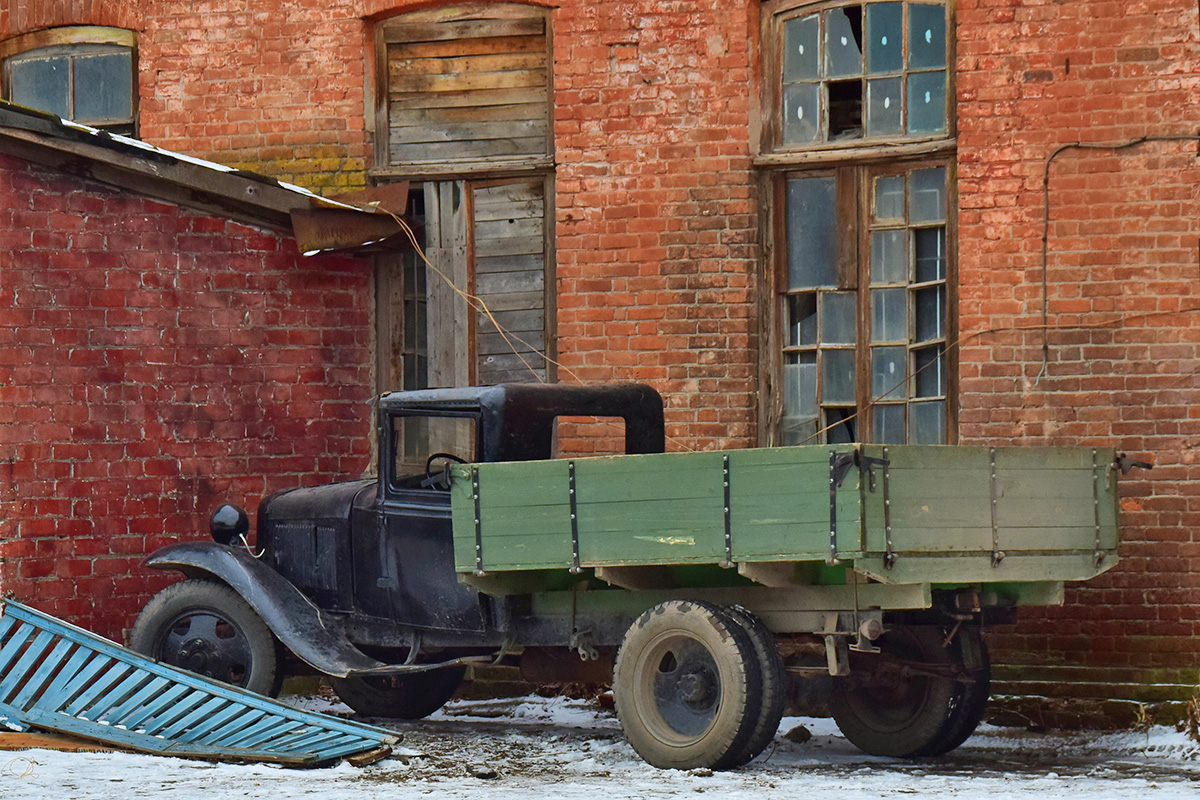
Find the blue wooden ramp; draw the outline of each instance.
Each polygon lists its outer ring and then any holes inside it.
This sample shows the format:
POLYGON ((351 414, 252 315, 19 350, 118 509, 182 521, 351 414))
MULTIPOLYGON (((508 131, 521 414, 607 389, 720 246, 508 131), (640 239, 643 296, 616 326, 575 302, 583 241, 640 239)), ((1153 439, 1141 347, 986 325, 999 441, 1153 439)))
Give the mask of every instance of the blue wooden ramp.
POLYGON ((265 697, 155 662, 98 636, 11 600, 0 602, 0 726, 16 730, 39 729, 78 736, 146 753, 227 761, 265 761, 297 766, 317 766, 345 758, 366 763, 386 756, 400 737, 396 732, 295 709, 265 697))

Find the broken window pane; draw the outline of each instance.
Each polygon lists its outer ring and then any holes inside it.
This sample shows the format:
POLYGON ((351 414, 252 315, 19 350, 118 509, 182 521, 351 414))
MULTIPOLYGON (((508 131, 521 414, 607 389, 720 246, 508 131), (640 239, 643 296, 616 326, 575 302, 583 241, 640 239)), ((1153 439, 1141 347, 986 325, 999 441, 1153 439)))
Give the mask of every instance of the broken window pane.
POLYGON ((821 84, 820 83, 787 85, 784 90, 784 105, 783 138, 785 143, 794 144, 801 144, 819 141, 821 129, 819 101, 821 84))
POLYGON ((867 29, 866 68, 868 73, 897 72, 903 70, 903 58, 902 3, 896 2, 872 3, 867 6, 867 29))
POLYGON ((862 75, 862 53, 861 49, 862 31, 862 15, 860 6, 849 6, 825 12, 825 35, 826 75, 831 78, 862 75))
POLYGON ((905 283, 908 278, 908 260, 907 231, 902 230, 891 230, 873 231, 871 235, 871 280, 872 284, 889 283, 905 283))
POLYGON ((912 3, 909 7, 909 69, 940 68, 946 66, 946 22, 945 8, 941 5, 912 3))
POLYGON ((836 268, 838 249, 835 210, 836 180, 831 177, 789 179, 787 187, 787 224, 789 289, 799 289, 834 286, 836 282, 836 268))
POLYGON ((914 351, 915 397, 943 397, 946 393, 945 355, 942 345, 924 348, 914 351))
POLYGON ((820 310, 819 314, 820 340, 822 344, 854 344, 856 340, 856 295, 852 292, 827 292, 820 295, 820 310))
POLYGON ((874 215, 876 220, 903 220, 905 213, 905 180, 903 176, 886 176, 875 179, 875 196, 874 215))
POLYGON ((909 408, 910 419, 909 442, 916 444, 945 444, 945 401, 939 400, 911 404, 909 408))
POLYGON ((788 20, 784 25, 783 31, 784 41, 784 66, 783 79, 785 83, 819 79, 818 41, 819 21, 817 14, 807 16, 788 20))
POLYGON ((915 252, 915 281, 920 283, 943 280, 946 278, 945 260, 945 231, 943 227, 914 230, 915 252))
POLYGON ((893 346, 891 347, 876 347, 872 349, 871 367, 872 379, 872 398, 876 400, 888 399, 895 400, 904 400, 907 396, 906 378, 907 346, 893 346))
POLYGON ((873 137, 902 133, 902 99, 901 78, 868 80, 867 135, 873 137))
POLYGON ((877 289, 871 291, 872 318, 871 342, 906 342, 908 338, 907 311, 907 290, 903 288, 877 289))
POLYGON ((873 442, 881 444, 901 444, 905 443, 904 418, 904 405, 898 404, 889 404, 885 405, 876 405, 873 409, 873 442))
POLYGON ((931 341, 945 338, 946 298, 946 289, 944 284, 940 284, 915 291, 915 342, 922 342, 931 341))
POLYGON ((19 105, 47 112, 65 118, 69 118, 69 59, 65 57, 12 60, 10 68, 11 101, 19 105))
POLYGON ((854 404, 856 400, 855 350, 821 350, 821 362, 822 403, 827 404, 854 404))
POLYGON ((76 58, 74 64, 74 119, 84 122, 94 121, 98 122, 129 119, 131 113, 132 71, 131 55, 128 51, 76 58))
POLYGON ((825 410, 826 441, 831 444, 853 443, 857 441, 857 419, 854 408, 831 408, 825 410))
POLYGON ((807 293, 787 296, 788 318, 787 344, 791 347, 813 345, 817 344, 817 302, 815 293, 807 293))
POLYGON ((910 177, 910 219, 913 223, 926 222, 940 222, 945 220, 946 199, 945 194, 945 169, 940 167, 931 169, 915 170, 910 177))
POLYGON ((828 84, 828 125, 829 137, 831 141, 860 138, 863 134, 863 80, 857 80, 832 82, 828 84))
POLYGON ((907 127, 909 134, 943 133, 946 129, 945 96, 945 72, 921 73, 910 74, 908 80, 908 96, 907 101, 908 123, 907 127))

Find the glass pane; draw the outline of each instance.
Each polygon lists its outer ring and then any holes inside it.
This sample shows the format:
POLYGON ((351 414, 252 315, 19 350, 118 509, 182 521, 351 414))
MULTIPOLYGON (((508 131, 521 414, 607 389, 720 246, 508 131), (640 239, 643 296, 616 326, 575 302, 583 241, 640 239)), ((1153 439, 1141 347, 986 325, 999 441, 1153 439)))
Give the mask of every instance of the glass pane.
POLYGON ((415 417, 393 416, 392 420, 393 430, 392 445, 394 449, 393 460, 395 477, 408 476, 423 478, 426 461, 432 453, 447 453, 455 455, 467 462, 475 461, 475 423, 472 417, 443 417, 429 416, 415 417))
POLYGON ((903 288, 877 289, 871 291, 872 317, 872 325, 871 338, 872 342, 908 342, 907 305, 907 290, 903 288))
POLYGON ((819 106, 820 84, 795 84, 784 87, 784 114, 783 137, 785 143, 803 144, 818 141, 821 131, 819 106))
POLYGON ((902 91, 900 78, 889 78, 868 81, 868 101, 866 127, 866 136, 879 136, 902 133, 901 110, 902 91))
POLYGON ((788 20, 784 25, 784 65, 783 80, 785 84, 803 80, 819 80, 818 40, 819 22, 817 14, 807 16, 788 20))
POLYGON ((816 352, 786 355, 785 372, 784 399, 784 416, 795 418, 811 418, 815 422, 817 415, 817 389, 816 352))
POLYGON ((918 229, 914 231, 915 249, 915 281, 919 283, 932 281, 945 280, 946 275, 945 262, 945 229, 940 227, 928 229, 918 229))
POLYGON ((74 77, 75 119, 82 122, 116 120, 126 120, 132 117, 132 69, 130 52, 123 52, 76 58, 74 62, 74 77))
POLYGON ((789 179, 787 190, 787 235, 789 288, 796 289, 835 285, 838 248, 835 209, 836 180, 832 177, 789 179))
POLYGON ((781 420, 781 445, 790 446, 818 443, 816 436, 818 428, 818 418, 797 418, 784 416, 781 420))
POLYGON ((910 134, 930 133, 941 133, 946 131, 945 108, 945 72, 911 74, 908 79, 908 122, 907 129, 910 134))
POLYGON ((931 401, 930 402, 914 403, 909 406, 910 424, 910 442, 914 444, 945 444, 945 401, 931 401))
POLYGON ((909 69, 940 68, 946 66, 946 20, 945 7, 941 5, 918 4, 914 3, 909 6, 909 69))
POLYGON ((915 342, 922 342, 931 341, 945 338, 946 303, 946 286, 942 284, 915 291, 915 342))
POLYGON ((817 302, 815 292, 798 295, 790 295, 786 298, 788 314, 787 346, 792 347, 815 345, 817 341, 817 302))
POLYGON ((887 283, 906 283, 908 279, 908 263, 907 230, 884 230, 871 232, 871 280, 872 284, 887 283))
POLYGON ((898 72, 903 69, 902 32, 902 4, 898 2, 872 3, 867 6, 867 73, 898 72))
POLYGON ((855 352, 851 350, 821 350, 822 402, 826 404, 852 404, 856 402, 855 352))
POLYGON ((939 168, 916 170, 910 175, 910 220, 915 223, 922 222, 940 222, 945 220, 946 199, 945 194, 945 168, 939 168))
POLYGON ((903 444, 905 440, 904 419, 904 405, 900 404, 893 405, 877 405, 872 408, 873 422, 873 442, 880 444, 903 444))
POLYGON ((821 344, 854 344, 856 340, 856 295, 852 292, 827 292, 820 295, 820 311, 819 316, 820 338, 821 344))
POLYGON ((11 101, 20 105, 51 113, 64 118, 69 117, 69 61, 65 57, 16 60, 10 62, 11 101))
POLYGON ((826 441, 831 444, 852 443, 857 441, 857 421, 854 408, 833 408, 825 410, 825 425, 828 429, 825 435, 826 441))
POLYGON ((826 71, 827 77, 839 77, 856 76, 862 73, 862 55, 861 48, 862 26, 861 6, 849 6, 825 12, 825 37, 826 71))
POLYGON ((907 347, 872 347, 871 367, 872 379, 872 397, 876 400, 886 399, 903 400, 907 397, 906 382, 907 347))
POLYGON ((934 346, 914 351, 915 389, 915 397, 944 397, 946 393, 946 383, 945 360, 944 352, 942 346, 934 346))
POLYGON ((904 196, 905 186, 904 176, 887 176, 876 178, 875 183, 875 201, 874 214, 876 220, 886 220, 903 219, 905 214, 904 196))

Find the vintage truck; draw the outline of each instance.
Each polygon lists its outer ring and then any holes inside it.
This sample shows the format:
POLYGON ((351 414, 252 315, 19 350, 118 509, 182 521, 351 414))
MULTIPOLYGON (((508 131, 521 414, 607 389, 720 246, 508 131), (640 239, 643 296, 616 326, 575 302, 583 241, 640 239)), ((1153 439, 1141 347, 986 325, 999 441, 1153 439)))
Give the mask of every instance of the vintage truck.
POLYGON ((261 500, 253 546, 246 512, 227 505, 212 515, 212 541, 174 544, 149 556, 146 565, 186 575, 150 600, 131 631, 131 646, 157 659, 262 692, 274 692, 293 663, 325 674, 345 702, 362 714, 417 719, 437 709, 455 692, 468 666, 515 661, 541 680, 611 681, 618 717, 631 745, 648 763, 669 768, 735 768, 760 754, 778 729, 789 677, 830 676, 829 708, 847 739, 868 753, 900 757, 940 755, 960 745, 980 723, 989 694, 989 662, 981 631, 987 624, 1012 621, 1019 606, 1061 603, 1065 581, 1089 580, 1117 561, 1117 475, 1130 462, 1099 448, 1000 448, 847 444, 665 454, 662 398, 650 386, 627 384, 598 387, 517 385, 391 393, 378 399, 378 478, 284 491, 261 500), (606 419, 623 433, 625 455, 553 459, 559 419, 606 419))

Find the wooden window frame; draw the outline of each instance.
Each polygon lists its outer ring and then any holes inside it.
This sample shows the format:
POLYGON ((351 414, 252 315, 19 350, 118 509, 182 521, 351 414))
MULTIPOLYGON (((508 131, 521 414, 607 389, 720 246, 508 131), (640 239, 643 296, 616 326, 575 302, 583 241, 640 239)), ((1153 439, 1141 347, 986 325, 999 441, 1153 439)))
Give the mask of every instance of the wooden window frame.
MULTIPOLYGON (((955 243, 957 238, 955 209, 957 205, 953 161, 942 159, 881 160, 809 169, 772 171, 764 176, 765 192, 772 210, 762 280, 773 291, 763 293, 759 307, 761 349, 760 354, 760 445, 771 446, 781 445, 784 394, 783 377, 787 350, 787 298, 795 292, 788 286, 788 254, 786 224, 788 178, 837 176, 836 202, 839 225, 843 227, 837 264, 837 284, 833 291, 854 291, 856 297, 855 352, 857 431, 856 441, 872 442, 874 401, 871 396, 871 320, 870 291, 871 181, 877 177, 892 174, 909 174, 920 169, 940 167, 946 170, 945 268, 946 302, 945 359, 946 381, 945 444, 958 442, 958 276, 955 243)), ((906 344, 910 357, 916 343, 910 337, 906 344)), ((818 430, 826 425, 820 404, 818 430)), ((825 443, 825 436, 804 443, 815 444, 825 443)), ((918 400, 907 396, 905 406, 918 400)), ((906 221, 906 230, 917 228, 906 221)))
POLYGON ((37 31, 17 36, 0 42, 0 62, 3 66, 3 77, 0 93, 6 100, 11 97, 10 59, 31 54, 35 51, 61 48, 66 55, 76 46, 98 46, 129 50, 132 68, 129 120, 104 125, 103 129, 129 126, 129 135, 136 136, 139 126, 138 55, 137 33, 129 30, 99 26, 65 26, 37 31))

